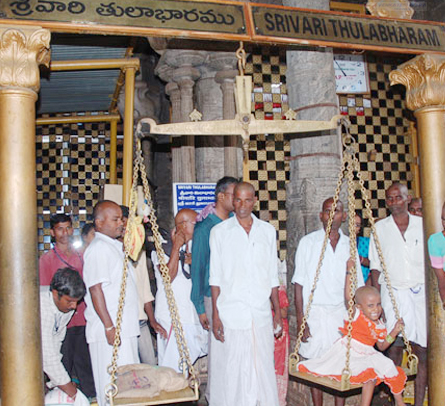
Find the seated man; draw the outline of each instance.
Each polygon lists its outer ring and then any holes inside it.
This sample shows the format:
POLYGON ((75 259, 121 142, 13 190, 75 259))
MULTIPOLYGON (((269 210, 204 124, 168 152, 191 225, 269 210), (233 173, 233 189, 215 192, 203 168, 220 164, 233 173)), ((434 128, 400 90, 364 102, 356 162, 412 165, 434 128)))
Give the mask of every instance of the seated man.
MULTIPOLYGON (((190 353, 191 362, 194 363, 198 358, 206 355, 208 338, 207 333, 201 326, 196 310, 190 298, 192 286, 190 276, 191 252, 191 244, 197 213, 190 209, 181 209, 175 217, 175 228, 172 234, 173 244, 169 258, 166 254, 166 260, 171 281, 172 287, 184 333, 190 353)), ((156 253, 154 250, 151 257, 154 265, 157 287, 155 303, 155 317, 158 322, 167 332, 167 336, 158 333, 157 339, 158 359, 159 366, 166 366, 182 372, 179 366, 179 354, 174 331, 171 321, 170 313, 162 277, 159 268, 159 261, 156 253)))
POLYGON ((78 303, 84 296, 86 292, 85 284, 77 271, 69 268, 64 268, 59 270, 53 275, 48 292, 46 289, 40 293, 41 315, 42 344, 43 362, 43 369, 49 379, 47 386, 50 388, 58 387, 74 399, 76 395, 77 391, 76 385, 72 381, 62 362, 61 346, 66 334, 66 327, 74 313, 78 303))

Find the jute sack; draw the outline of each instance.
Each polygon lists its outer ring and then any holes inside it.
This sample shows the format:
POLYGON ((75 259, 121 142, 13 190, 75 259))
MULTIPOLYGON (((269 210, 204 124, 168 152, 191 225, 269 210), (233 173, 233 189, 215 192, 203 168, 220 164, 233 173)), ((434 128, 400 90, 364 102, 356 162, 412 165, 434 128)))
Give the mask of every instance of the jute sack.
POLYGON ((171 392, 181 390, 188 386, 188 382, 186 378, 172 369, 167 367, 161 367, 144 364, 131 364, 118 367, 116 376, 118 391, 117 398, 151 398, 159 395, 161 391, 171 392))

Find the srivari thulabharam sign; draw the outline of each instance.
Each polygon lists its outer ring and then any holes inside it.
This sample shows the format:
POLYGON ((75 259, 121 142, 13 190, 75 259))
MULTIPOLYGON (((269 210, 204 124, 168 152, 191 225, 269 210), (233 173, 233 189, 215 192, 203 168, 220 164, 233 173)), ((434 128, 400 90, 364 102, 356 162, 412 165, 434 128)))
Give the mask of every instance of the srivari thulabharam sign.
POLYGON ((255 4, 252 9, 255 31, 255 38, 266 37, 276 37, 292 39, 325 41, 329 43, 343 43, 396 48, 403 48, 445 52, 445 26, 437 24, 429 24, 408 20, 404 21, 341 15, 280 7, 260 7, 255 4))

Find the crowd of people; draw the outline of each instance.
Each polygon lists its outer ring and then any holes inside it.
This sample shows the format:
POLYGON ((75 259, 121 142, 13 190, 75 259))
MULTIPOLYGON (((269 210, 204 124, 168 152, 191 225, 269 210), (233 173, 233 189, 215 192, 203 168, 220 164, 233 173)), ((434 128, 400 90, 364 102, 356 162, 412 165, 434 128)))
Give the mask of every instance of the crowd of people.
MULTIPOLYGON (((199 214, 190 209, 181 209, 175 217, 175 228, 164 239, 165 261, 192 363, 208 354, 208 380, 204 394, 210 406, 285 406, 288 381, 287 362, 289 348, 288 301, 285 284, 279 273, 275 227, 253 215, 257 199, 253 185, 226 176, 216 183, 215 202, 199 214)), ((370 405, 375 386, 382 381, 388 385, 397 404, 401 405, 406 376, 401 368, 404 344, 400 334, 403 328, 419 361, 418 372, 415 381, 415 406, 422 406, 427 383, 426 350, 426 314, 422 214, 421 199, 410 199, 406 185, 395 183, 386 190, 386 203, 391 215, 375 223, 380 247, 372 234, 370 238, 362 235, 362 219, 356 215, 357 257, 350 259, 349 238, 340 228, 348 215, 341 201, 337 202, 316 290, 312 289, 334 199, 329 198, 322 202, 319 216, 322 228, 303 237, 296 250, 293 277, 297 328, 304 331, 299 352, 303 360, 298 365, 298 369, 317 376, 325 376, 339 380, 344 363, 348 328, 347 303, 354 300, 351 347, 351 382, 363 384, 361 406, 370 405), (396 318, 383 271, 388 273, 400 318, 396 318), (350 281, 352 269, 357 269, 357 292, 351 292, 350 281), (306 325, 302 326, 309 300, 312 304, 306 325), (381 264, 379 250, 383 256, 387 269, 381 264)), ((75 249, 72 243, 73 227, 71 216, 63 214, 52 215, 50 224, 53 246, 39 260, 41 295, 43 366, 49 389, 57 387, 74 399, 79 390, 102 406, 106 405, 105 387, 109 382, 108 366, 111 362, 124 259, 123 239, 128 218, 128 208, 107 200, 98 202, 94 208, 93 221, 82 229, 83 250, 75 249)), ((179 372, 187 372, 181 362, 161 272, 158 253, 147 246, 135 261, 130 261, 120 335, 118 365, 143 363, 169 367, 179 372), (154 296, 150 285, 147 258, 151 258, 156 284, 154 296)), ((430 237, 428 243, 431 262, 438 279, 441 298, 445 300, 445 230, 430 237)), ((323 391, 313 386, 311 392, 314 406, 323 405, 323 391)), ((337 396, 335 405, 343 405, 346 398, 337 396)), ((445 204, 441 218, 445 229, 445 204)))

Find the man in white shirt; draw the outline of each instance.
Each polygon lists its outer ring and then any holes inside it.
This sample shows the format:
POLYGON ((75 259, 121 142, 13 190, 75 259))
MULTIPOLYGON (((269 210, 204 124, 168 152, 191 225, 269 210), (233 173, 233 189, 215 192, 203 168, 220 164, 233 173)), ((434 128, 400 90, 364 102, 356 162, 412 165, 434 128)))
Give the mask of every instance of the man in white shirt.
POLYGON ((77 271, 69 268, 64 268, 56 271, 50 283, 49 289, 42 289, 40 294, 41 316, 42 345, 43 363, 43 369, 50 381, 46 384, 50 388, 57 387, 64 391, 67 395, 74 399, 76 397, 77 389, 75 383, 71 379, 62 362, 61 346, 66 334, 66 327, 73 315, 79 301, 81 301, 86 292, 85 284, 77 271))
MULTIPOLYGON (((427 337, 426 314, 425 278, 423 225, 421 217, 411 215, 408 210, 408 205, 411 199, 406 185, 394 183, 386 191, 386 204, 392 215, 376 222, 376 230, 386 267, 393 290, 399 312, 404 321, 407 338, 412 344, 413 351, 419 358, 418 371, 415 382, 415 406, 423 405, 424 396, 427 383, 426 355, 427 337)), ((381 290, 382 304, 385 313, 387 329, 391 330, 396 322, 394 311, 384 278, 382 265, 379 259, 374 237, 371 236, 369 252, 371 275, 374 286, 381 290)), ((399 338, 388 350, 388 355, 397 365, 401 365, 403 354, 403 342, 399 338)))
MULTIPOLYGON (((346 218, 347 214, 344 210, 342 202, 338 201, 334 215, 328 242, 324 256, 309 315, 299 352, 305 358, 317 358, 331 348, 334 342, 341 337, 338 329, 342 326, 346 311, 344 302, 345 292, 346 263, 350 256, 349 245, 349 237, 343 234, 340 228, 346 218)), ((295 285, 295 301, 298 331, 299 331, 309 298, 320 257, 330 214, 334 199, 330 198, 323 202, 322 209, 319 216, 323 225, 322 229, 312 232, 301 239, 295 255, 295 271, 291 282, 295 285)), ((323 402, 323 392, 319 389, 311 388, 314 406, 321 406, 323 402)), ((364 285, 359 259, 357 254, 357 270, 358 286, 364 285)), ((336 396, 335 401, 336 406, 344 404, 344 398, 336 396)))
POLYGON ((256 218, 251 212, 256 202, 255 191, 251 184, 243 182, 235 186, 233 201, 235 216, 213 227, 210 236, 210 279, 213 307, 213 317, 212 356, 210 360, 210 406, 245 406, 256 405, 279 406, 274 365, 274 328, 277 336, 281 336, 282 324, 278 295, 278 285, 276 231, 273 226, 256 218), (271 300, 275 313, 272 319, 271 300))
MULTIPOLYGON (((191 259, 191 247, 193 234, 197 213, 190 209, 181 209, 175 217, 175 228, 172 232, 172 248, 169 256, 165 256, 174 296, 189 351, 192 364, 200 357, 207 355, 208 332, 202 327, 196 310, 190 297, 192 286, 190 271, 191 259)), ((153 251, 151 256, 155 271, 157 286, 155 313, 155 318, 166 331, 159 331, 157 336, 158 362, 160 366, 168 366, 181 373, 180 356, 172 323, 163 281, 160 271, 157 253, 153 251)))
MULTIPOLYGON (((84 280, 87 288, 85 317, 87 322, 86 329, 86 337, 89 344, 97 397, 99 406, 106 406, 105 387, 111 380, 106 368, 111 364, 112 348, 115 336, 115 326, 119 302, 120 288, 123 272, 124 253, 122 243, 116 239, 121 236, 123 227, 122 212, 120 206, 111 201, 102 201, 96 204, 93 214, 96 233, 94 239, 88 247, 84 255, 84 280)), ((121 329, 121 343, 119 348, 118 361, 119 365, 139 363, 137 339, 139 334, 138 297, 132 266, 128 263, 128 274, 125 301, 121 329)))

